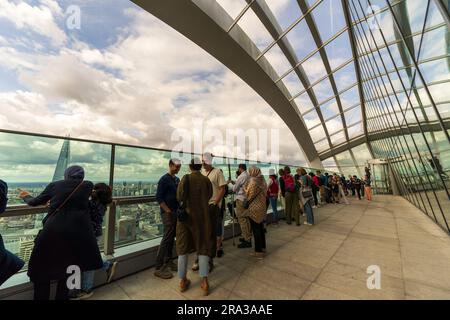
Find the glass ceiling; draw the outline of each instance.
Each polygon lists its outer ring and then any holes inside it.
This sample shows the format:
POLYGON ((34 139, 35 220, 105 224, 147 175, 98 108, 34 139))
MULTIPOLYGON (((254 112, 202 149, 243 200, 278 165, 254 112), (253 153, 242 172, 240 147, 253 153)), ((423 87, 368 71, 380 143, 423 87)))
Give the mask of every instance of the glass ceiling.
POLYGON ((261 52, 258 61, 263 57, 269 62, 278 75, 277 83, 285 86, 293 108, 297 108, 312 137, 316 149, 320 154, 358 137, 364 134, 361 107, 361 98, 359 93, 354 58, 342 1, 326 0, 216 0, 229 14, 234 20, 228 31, 238 26, 245 32, 261 52), (278 38, 271 35, 270 29, 279 31, 278 38), (302 69, 307 78, 302 78, 302 69))

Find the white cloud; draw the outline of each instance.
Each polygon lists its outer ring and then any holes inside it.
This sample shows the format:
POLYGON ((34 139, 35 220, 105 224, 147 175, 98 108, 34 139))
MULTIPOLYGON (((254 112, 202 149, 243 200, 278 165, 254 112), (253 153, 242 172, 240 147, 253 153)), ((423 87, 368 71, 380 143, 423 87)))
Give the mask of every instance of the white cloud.
MULTIPOLYGON (((28 55, 10 51, 8 58, 15 55, 19 60, 14 64, 21 82, 32 91, 28 92, 21 91, 0 93, 0 104, 7 119, 0 117, 0 127, 11 129, 84 138, 171 149, 176 142, 169 140, 174 129, 184 129, 192 133, 192 118, 205 117, 206 127, 217 128, 224 132, 228 129, 247 128, 279 129, 282 161, 304 165, 303 156, 297 143, 292 134, 283 122, 265 102, 244 82, 197 46, 146 12, 131 9, 125 13, 134 19, 129 27, 131 34, 126 37, 119 36, 116 43, 101 50, 78 40, 69 47, 63 47, 56 53, 28 55), (175 100, 184 101, 181 105, 175 100)), ((215 150, 229 150, 229 146, 217 145, 215 150)))
POLYGON ((63 30, 59 28, 55 20, 54 14, 59 16, 61 13, 61 9, 56 1, 42 0, 39 6, 34 6, 22 1, 17 2, 6 0, 0 0, 0 18, 7 19, 19 29, 24 29, 35 32, 50 39, 55 46, 64 44, 66 42, 67 38, 63 30))

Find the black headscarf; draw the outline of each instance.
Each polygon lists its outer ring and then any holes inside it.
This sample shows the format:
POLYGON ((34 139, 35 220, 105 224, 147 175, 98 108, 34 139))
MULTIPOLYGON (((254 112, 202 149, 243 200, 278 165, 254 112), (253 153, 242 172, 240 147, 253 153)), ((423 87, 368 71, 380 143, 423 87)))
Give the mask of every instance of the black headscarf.
POLYGON ((65 180, 83 180, 85 175, 84 170, 82 167, 78 166, 71 166, 65 170, 64 177, 65 180))

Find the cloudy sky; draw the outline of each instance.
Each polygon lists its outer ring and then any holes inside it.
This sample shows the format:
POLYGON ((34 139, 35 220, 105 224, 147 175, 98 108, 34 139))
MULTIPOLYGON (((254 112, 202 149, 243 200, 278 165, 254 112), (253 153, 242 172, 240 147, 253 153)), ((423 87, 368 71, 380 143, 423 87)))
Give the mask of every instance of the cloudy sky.
MULTIPOLYGON (((157 19, 127 0, 115 0, 112 7, 109 1, 63 0, 38 0, 28 1, 0 0, 0 128, 4 129, 92 139, 104 141, 171 149, 178 141, 170 141, 175 128, 192 131, 193 119, 205 118, 205 128, 232 129, 263 128, 280 130, 280 149, 282 161, 304 164, 304 158, 293 136, 281 120, 261 98, 239 78, 201 49, 157 19), (75 4, 81 8, 81 29, 68 30, 66 8, 75 4)), ((36 148, 43 154, 54 154, 45 150, 47 145, 23 145, 23 149, 36 148)), ((17 143, 12 136, 3 137, 2 143, 17 143)), ((217 145, 215 151, 226 149, 225 145, 217 145)), ((34 159, 16 159, 16 161, 26 163, 34 159)))

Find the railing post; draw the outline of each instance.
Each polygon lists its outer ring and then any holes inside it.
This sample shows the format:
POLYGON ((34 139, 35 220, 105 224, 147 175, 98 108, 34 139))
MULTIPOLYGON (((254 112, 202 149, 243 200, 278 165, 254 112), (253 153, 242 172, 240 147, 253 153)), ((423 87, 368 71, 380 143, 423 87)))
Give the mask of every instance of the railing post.
POLYGON ((106 216, 107 217, 106 222, 106 230, 104 242, 104 251, 105 255, 112 255, 114 252, 115 229, 116 222, 116 218, 117 202, 113 201, 111 205, 109 207, 106 216))

